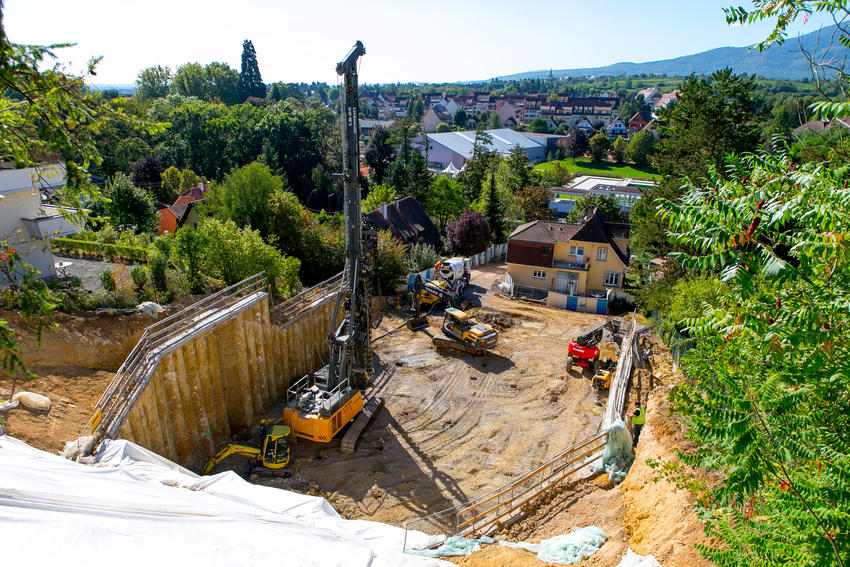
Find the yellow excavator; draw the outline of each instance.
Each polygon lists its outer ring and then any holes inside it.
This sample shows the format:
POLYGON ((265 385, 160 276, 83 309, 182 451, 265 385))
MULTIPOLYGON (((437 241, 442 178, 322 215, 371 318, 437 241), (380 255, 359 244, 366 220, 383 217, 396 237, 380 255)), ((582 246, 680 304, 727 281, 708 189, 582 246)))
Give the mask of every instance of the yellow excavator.
POLYGON ((209 474, 216 464, 231 455, 236 454, 244 456, 255 461, 268 469, 280 469, 286 467, 290 460, 290 446, 289 442, 290 428, 282 425, 273 425, 270 431, 265 437, 262 449, 234 444, 229 444, 215 455, 208 463, 203 471, 204 475, 209 474))
POLYGON ((446 336, 435 336, 432 340, 433 344, 439 347, 443 346, 472 353, 478 356, 483 356, 485 352, 495 347, 498 340, 499 332, 489 325, 479 322, 464 311, 450 307, 445 309, 445 315, 441 330, 446 336))

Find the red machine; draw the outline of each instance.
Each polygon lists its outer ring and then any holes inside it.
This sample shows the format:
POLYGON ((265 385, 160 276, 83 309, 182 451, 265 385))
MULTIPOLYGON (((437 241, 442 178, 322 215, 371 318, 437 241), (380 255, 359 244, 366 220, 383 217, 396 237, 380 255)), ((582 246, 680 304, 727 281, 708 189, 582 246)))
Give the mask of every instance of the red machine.
POLYGON ((606 328, 613 333, 618 332, 618 321, 610 320, 577 337, 568 344, 568 355, 566 361, 566 370, 569 372, 574 365, 584 368, 591 368, 594 373, 598 370, 599 364, 599 349, 597 345, 602 339, 603 333, 606 328))

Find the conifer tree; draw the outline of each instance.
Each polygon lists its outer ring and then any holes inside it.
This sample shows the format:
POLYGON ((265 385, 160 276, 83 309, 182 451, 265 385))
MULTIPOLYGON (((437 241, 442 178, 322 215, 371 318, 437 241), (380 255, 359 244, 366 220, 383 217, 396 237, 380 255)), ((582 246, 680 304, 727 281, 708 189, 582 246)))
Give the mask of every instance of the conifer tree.
POLYGON ((245 40, 243 44, 242 63, 239 84, 239 90, 240 96, 243 101, 250 97, 265 98, 266 94, 266 87, 262 80, 257 61, 255 49, 251 40, 245 40))

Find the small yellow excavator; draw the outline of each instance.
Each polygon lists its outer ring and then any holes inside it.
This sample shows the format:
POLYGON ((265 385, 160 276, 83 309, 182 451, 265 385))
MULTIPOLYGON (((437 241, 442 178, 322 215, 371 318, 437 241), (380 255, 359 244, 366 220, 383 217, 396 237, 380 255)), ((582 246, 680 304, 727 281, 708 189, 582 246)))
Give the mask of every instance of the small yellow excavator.
POLYGON ((485 352, 495 347, 498 340, 499 332, 489 325, 479 322, 465 312, 449 306, 445 311, 444 321, 441 329, 445 336, 438 335, 433 337, 432 341, 435 346, 452 348, 469 352, 477 356, 483 356, 485 352))
POLYGON ((290 460, 290 446, 289 442, 290 428, 282 425, 274 425, 266 436, 261 449, 241 445, 229 444, 215 455, 208 463, 203 471, 204 475, 209 474, 217 463, 231 455, 236 454, 242 455, 269 469, 280 469, 286 467, 290 460))

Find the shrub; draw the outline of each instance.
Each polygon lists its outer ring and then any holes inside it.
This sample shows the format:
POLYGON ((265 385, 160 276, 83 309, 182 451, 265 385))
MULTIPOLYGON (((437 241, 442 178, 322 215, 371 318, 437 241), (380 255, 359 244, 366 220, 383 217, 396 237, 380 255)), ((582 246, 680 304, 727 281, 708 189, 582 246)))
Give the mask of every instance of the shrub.
POLYGON ((148 281, 148 274, 146 268, 137 264, 129 271, 134 285, 136 294, 141 295, 148 281))
POLYGON ((457 220, 447 226, 447 247, 450 252, 466 256, 478 253, 486 249, 490 243, 491 239, 490 227, 482 214, 468 210, 460 215, 457 220))
POLYGON ((408 272, 408 267, 405 255, 405 249, 403 244, 393 238, 389 231, 382 231, 378 233, 377 252, 377 276, 379 292, 382 295, 390 295, 395 293, 395 289, 402 283, 408 272))
POLYGON ((99 278, 103 289, 108 292, 116 292, 116 282, 115 278, 114 273, 111 268, 108 267, 100 273, 99 278))
POLYGON ((415 244, 410 249, 408 253, 408 258, 409 270, 412 272, 419 272, 433 267, 440 257, 433 247, 427 244, 415 244))

